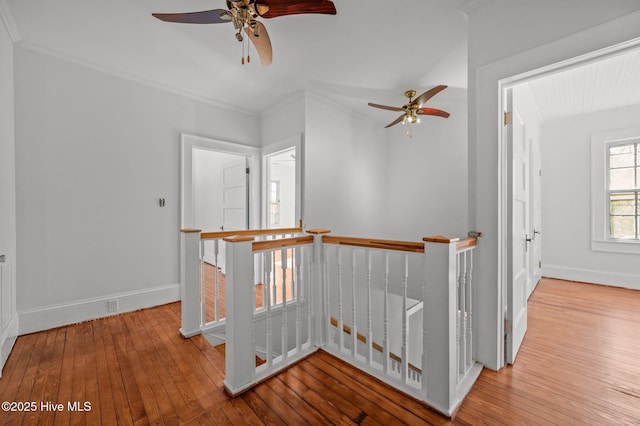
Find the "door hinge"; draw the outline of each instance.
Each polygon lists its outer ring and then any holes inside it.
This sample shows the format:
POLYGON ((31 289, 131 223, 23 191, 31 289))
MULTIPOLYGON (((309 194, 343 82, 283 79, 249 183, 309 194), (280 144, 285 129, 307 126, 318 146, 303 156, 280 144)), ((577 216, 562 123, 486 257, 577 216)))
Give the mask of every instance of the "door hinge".
POLYGON ((512 331, 512 324, 510 320, 506 319, 504 321, 504 330, 505 334, 511 333, 512 331))
POLYGON ((247 175, 250 174, 250 168, 248 167, 246 167, 246 173, 247 175))
POLYGON ((509 112, 505 111, 504 113, 503 122, 504 126, 512 124, 512 112, 509 112))

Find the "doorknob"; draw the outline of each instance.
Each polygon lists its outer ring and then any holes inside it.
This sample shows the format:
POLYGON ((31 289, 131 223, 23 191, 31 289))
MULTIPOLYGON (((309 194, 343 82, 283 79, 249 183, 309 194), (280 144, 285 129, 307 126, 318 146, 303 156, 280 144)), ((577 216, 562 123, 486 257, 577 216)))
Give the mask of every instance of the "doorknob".
POLYGON ((528 252, 528 244, 534 240, 531 238, 529 238, 528 234, 525 234, 525 252, 528 252))

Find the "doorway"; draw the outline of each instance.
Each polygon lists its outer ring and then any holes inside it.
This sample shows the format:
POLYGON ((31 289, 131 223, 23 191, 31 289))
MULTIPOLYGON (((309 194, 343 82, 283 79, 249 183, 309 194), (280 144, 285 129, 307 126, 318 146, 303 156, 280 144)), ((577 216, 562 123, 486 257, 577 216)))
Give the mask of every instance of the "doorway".
MULTIPOLYGON (((544 163, 544 151, 534 147, 536 143, 543 144, 541 130, 530 132, 531 127, 539 127, 550 122, 555 126, 563 120, 549 118, 551 114, 542 106, 542 111, 530 127, 528 119, 521 120, 524 107, 520 106, 515 98, 510 96, 518 91, 533 104, 542 105, 543 96, 534 92, 541 89, 542 81, 555 84, 564 79, 565 83, 554 87, 556 93, 563 89, 562 97, 566 98, 572 96, 566 91, 578 77, 582 77, 579 73, 586 74, 586 67, 622 56, 638 48, 640 41, 636 40, 598 51, 543 68, 499 80, 500 110, 509 113, 512 125, 507 126, 501 121, 499 134, 500 168, 501 172, 499 186, 499 210, 502 214, 499 227, 501 245, 500 252, 502 285, 501 290, 503 323, 503 334, 505 338, 505 348, 501 365, 514 362, 521 339, 526 332, 526 320, 522 320, 526 312, 526 298, 521 298, 522 294, 530 295, 543 272, 542 255, 543 219, 543 200, 541 179, 544 163), (527 181, 522 178, 524 167, 530 170, 525 174, 529 180, 527 199, 530 205, 524 209, 517 207, 521 203, 514 191, 514 184, 527 181), (528 158, 529 166, 519 160, 514 148, 514 138, 518 132, 518 140, 532 151, 528 158), (516 265, 527 266, 531 269, 526 272, 532 284, 528 286, 519 279, 516 265), (519 220, 530 223, 519 229, 513 225, 519 220)), ((590 90, 581 90, 580 94, 584 99, 579 106, 584 109, 587 102, 596 97, 593 93, 596 89, 603 90, 603 84, 593 80, 588 80, 590 90)), ((588 156, 584 158, 575 154, 566 158, 567 163, 589 163, 588 156)), ((578 235, 589 234, 590 227, 586 225, 578 235)), ((588 209, 578 209, 585 215, 589 215, 588 209)), ((603 105, 603 110, 614 108, 610 105, 603 105)), ((585 114, 585 111, 576 111, 576 115, 585 114)), ((556 98, 556 103, 565 100, 556 98)))
POLYGON ((303 172, 303 160, 302 135, 295 135, 281 141, 267 146, 262 149, 263 210, 264 212, 262 220, 265 228, 290 228, 300 226, 303 220, 302 200, 303 172))

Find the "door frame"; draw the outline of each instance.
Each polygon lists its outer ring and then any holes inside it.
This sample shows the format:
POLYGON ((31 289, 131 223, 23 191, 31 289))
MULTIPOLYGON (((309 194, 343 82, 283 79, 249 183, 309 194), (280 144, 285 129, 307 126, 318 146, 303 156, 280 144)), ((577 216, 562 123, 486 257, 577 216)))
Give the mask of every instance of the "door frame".
MULTIPOLYGON (((292 148, 296 149, 296 163, 295 178, 296 182, 295 199, 295 216, 297 220, 303 221, 304 217, 303 203, 304 169, 304 159, 303 134, 297 134, 274 143, 265 146, 261 148, 262 164, 262 170, 261 174, 262 178, 262 217, 261 217, 263 228, 269 228, 269 222, 268 218, 269 214, 269 184, 270 180, 268 164, 267 163, 269 157, 292 148)), ((296 222, 295 226, 299 226, 296 222)))
MULTIPOLYGON (((251 171, 248 188, 249 194, 249 227, 254 229, 260 222, 260 179, 261 173, 260 148, 236 143, 183 133, 181 137, 181 142, 180 211, 180 229, 194 228, 193 172, 193 149, 209 150, 229 154, 239 155, 247 157, 251 171)), ((218 231, 216 230, 201 230, 205 231, 218 231)))
MULTIPOLYGON (((503 131, 503 115, 506 110, 505 95, 507 89, 543 76, 590 63, 640 47, 640 38, 636 38, 574 57, 508 77, 498 79, 498 118, 496 122, 498 129, 498 258, 498 313, 499 317, 498 326, 498 336, 504 336, 505 328, 505 314, 503 309, 506 286, 509 278, 509 266, 513 260, 508 242, 512 237, 512 230, 509 230, 508 213, 513 207, 509 204, 508 189, 508 162, 512 160, 508 155, 508 144, 503 131)), ((506 366, 505 351, 499 351, 499 368, 506 366)))

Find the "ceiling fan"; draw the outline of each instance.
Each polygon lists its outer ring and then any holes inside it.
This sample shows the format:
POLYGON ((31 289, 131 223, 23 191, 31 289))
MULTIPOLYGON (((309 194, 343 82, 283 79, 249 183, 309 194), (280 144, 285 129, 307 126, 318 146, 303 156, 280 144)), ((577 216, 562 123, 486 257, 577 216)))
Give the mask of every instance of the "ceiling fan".
POLYGON ((406 124, 414 124, 420 122, 419 115, 432 115, 447 118, 451 115, 447 112, 439 109, 426 107, 421 107, 424 103, 441 91, 449 87, 445 85, 439 85, 425 92, 414 99, 413 98, 416 94, 416 90, 409 90, 405 92, 405 96, 409 99, 408 103, 401 107, 388 106, 372 103, 368 103, 369 106, 392 111, 402 111, 404 114, 399 117, 384 128, 387 128, 393 126, 399 123, 406 124))
MULTIPOLYGON (((244 65, 244 37, 242 33, 244 31, 255 47, 261 60, 263 67, 272 64, 272 46, 266 28, 257 18, 272 18, 289 15, 300 14, 326 14, 333 15, 337 13, 334 3, 329 0, 226 0, 227 9, 216 9, 196 12, 178 13, 152 13, 154 17, 167 22, 199 24, 232 23, 236 32, 235 36, 238 41, 243 43, 243 54, 242 61, 244 65)), ((250 61, 249 53, 246 61, 250 61)))

